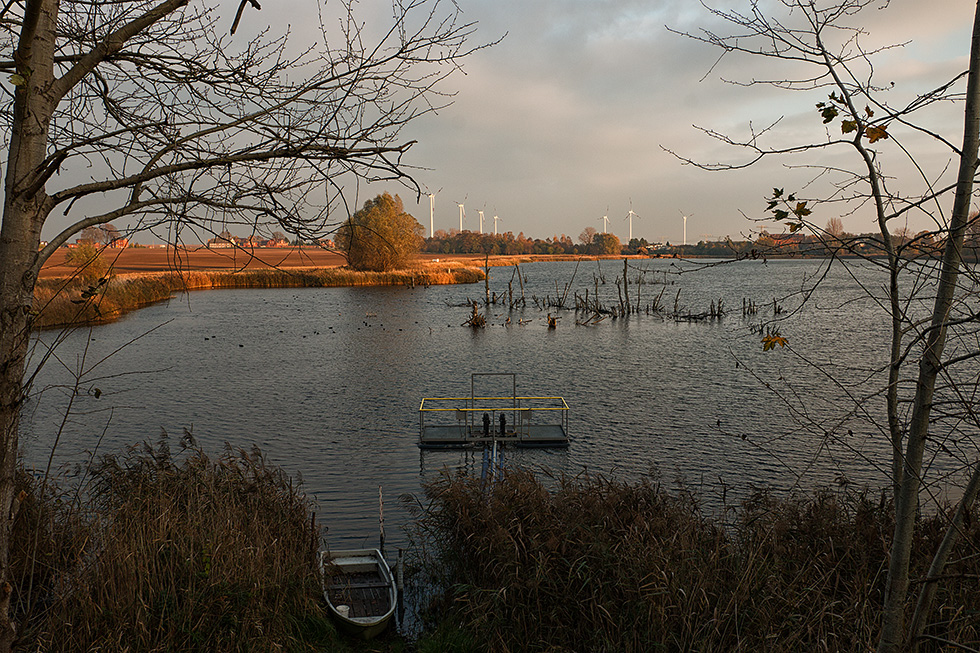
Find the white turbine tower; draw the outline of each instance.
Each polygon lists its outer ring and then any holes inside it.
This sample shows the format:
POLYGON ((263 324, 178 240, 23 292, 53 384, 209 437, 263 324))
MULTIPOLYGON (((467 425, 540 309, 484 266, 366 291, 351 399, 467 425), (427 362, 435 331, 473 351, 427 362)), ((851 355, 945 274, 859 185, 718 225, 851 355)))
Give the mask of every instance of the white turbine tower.
POLYGON ((429 238, 433 237, 434 233, 434 204, 435 194, 429 193, 428 196, 430 200, 430 225, 429 238))
POLYGON ((639 218, 640 216, 633 211, 632 206, 631 199, 630 201, 630 208, 627 215, 625 219, 629 221, 629 241, 632 241, 633 238, 632 233, 632 221, 634 217, 639 218))
POLYGON ((435 196, 442 190, 441 188, 434 193, 427 193, 430 200, 430 227, 429 236, 430 238, 434 236, 434 204, 435 196))
POLYGON ((484 211, 482 210, 478 210, 479 220, 479 232, 482 236, 483 231, 484 215, 484 211))
POLYGON ((683 245, 687 246, 687 235, 686 237, 687 229, 687 221, 688 217, 693 217, 681 212, 683 219, 683 245))
POLYGON ((607 233, 608 224, 609 220, 607 215, 605 215, 600 218, 597 219, 604 222, 603 234, 607 233))
POLYGON ((457 203, 459 210, 459 231, 462 232, 463 230, 463 223, 465 215, 464 204, 462 203, 457 203))
POLYGON ((499 219, 500 218, 496 215, 495 214, 493 218, 494 222, 494 234, 496 237, 497 233, 497 223, 499 219))

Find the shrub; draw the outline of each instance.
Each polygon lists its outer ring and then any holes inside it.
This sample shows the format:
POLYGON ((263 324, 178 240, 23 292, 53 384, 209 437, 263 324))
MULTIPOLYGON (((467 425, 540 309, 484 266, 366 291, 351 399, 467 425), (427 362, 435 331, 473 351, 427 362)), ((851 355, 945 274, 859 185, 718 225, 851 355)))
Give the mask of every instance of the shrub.
POLYGON ((76 269, 75 275, 87 283, 92 283, 104 277, 110 267, 103 257, 101 248, 90 242, 83 242, 70 250, 65 258, 65 264, 76 269))
POLYGON ((385 193, 372 200, 368 200, 339 230, 337 240, 339 247, 345 252, 350 266, 356 270, 381 272, 403 267, 418 256, 424 243, 422 236, 423 228, 412 216, 405 212, 401 198, 385 193))

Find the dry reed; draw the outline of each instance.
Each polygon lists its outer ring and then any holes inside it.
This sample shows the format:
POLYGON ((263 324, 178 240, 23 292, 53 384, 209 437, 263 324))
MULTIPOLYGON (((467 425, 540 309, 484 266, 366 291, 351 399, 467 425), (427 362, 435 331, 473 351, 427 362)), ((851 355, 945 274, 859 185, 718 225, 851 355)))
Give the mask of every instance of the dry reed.
MULTIPOLYGON (((551 491, 529 472, 509 472, 490 490, 471 478, 444 478, 426 486, 431 505, 418 516, 420 538, 434 547, 420 562, 442 597, 431 604, 436 623, 453 623, 480 643, 466 650, 497 651, 864 651, 874 649, 891 526, 887 504, 871 500, 867 494, 823 491, 806 498, 778 499, 762 492, 736 509, 734 524, 723 527, 704 517, 692 496, 668 493, 653 481, 630 484, 595 478, 555 479, 551 491)), ((980 588, 976 582, 980 568, 980 528, 974 520, 961 546, 963 553, 948 571, 931 635, 976 648, 980 635, 980 588)), ((927 564, 926 555, 941 536, 942 513, 924 520, 914 568, 921 575, 927 564)))
POLYGON ((360 272, 345 268, 271 269, 232 271, 198 270, 111 276, 101 281, 81 277, 40 279, 34 293, 35 328, 50 328, 102 323, 113 320, 128 312, 172 297, 175 293, 194 290, 221 289, 375 286, 389 285, 418 286, 474 283, 484 278, 483 271, 454 262, 441 263, 420 263, 416 267, 386 272, 360 272))
POLYGON ((316 560, 320 536, 307 501, 293 482, 278 469, 269 466, 259 452, 228 451, 214 460, 192 447, 172 456, 164 437, 158 444, 133 447, 121 456, 103 456, 90 470, 90 480, 84 495, 39 497, 39 488, 34 486, 35 506, 20 517, 16 559, 23 561, 17 595, 24 627, 22 647, 49 651, 192 651, 315 650, 338 643, 321 598, 316 560))

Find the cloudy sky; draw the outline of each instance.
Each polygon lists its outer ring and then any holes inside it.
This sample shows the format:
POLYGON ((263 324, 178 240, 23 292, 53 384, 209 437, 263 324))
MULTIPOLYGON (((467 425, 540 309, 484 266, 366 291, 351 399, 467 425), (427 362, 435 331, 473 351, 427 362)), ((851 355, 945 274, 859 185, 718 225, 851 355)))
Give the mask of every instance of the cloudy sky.
MULTIPOLYGON (((412 151, 412 163, 427 168, 416 176, 436 196, 434 229, 459 228, 458 202, 465 202, 465 229, 478 230, 478 210, 485 211, 484 231, 493 231, 492 215, 499 215, 498 229, 540 238, 565 233, 576 239, 586 226, 603 229, 602 215, 609 215, 609 230, 625 241, 629 234, 627 211, 634 208, 633 235, 653 241, 682 241, 684 214, 688 214, 687 241, 740 235, 759 228, 742 214, 764 217, 765 197, 773 187, 809 182, 814 173, 786 168, 787 160, 740 172, 706 172, 679 163, 665 148, 699 161, 741 161, 745 155, 705 137, 694 124, 742 138, 750 129, 784 118, 772 135, 774 145, 827 138, 814 104, 826 98, 826 91, 788 92, 757 86, 746 88, 725 83, 724 79, 750 80, 778 76, 771 63, 731 55, 716 66, 719 51, 667 31, 726 30, 698 2, 683 0, 458 0, 465 19, 479 22, 477 39, 491 40, 507 34, 500 44, 471 56, 462 75, 453 76, 447 84, 458 93, 452 106, 409 127, 405 135, 419 141, 412 151)), ((887 99, 894 107, 966 70, 973 6, 963 0, 895 0, 885 10, 870 9, 857 20, 868 32, 867 45, 912 42, 880 58, 875 78, 883 84, 895 83, 887 99)), ((961 138, 962 122, 954 110, 932 118, 954 142, 961 138)), ((429 230, 429 202, 402 195, 408 209, 429 230)), ((873 230, 870 215, 860 213, 843 218, 848 232, 873 230)), ((949 153, 918 142, 928 164, 943 167, 949 153)), ((890 143, 883 143, 879 156, 901 158, 890 143)), ((927 228, 925 218, 914 218, 912 228, 927 228)), ((854 156, 841 150, 841 164, 854 156)), ((747 0, 727 4, 746 9, 747 0)))
MULTIPOLYGON (((703 163, 745 161, 745 154, 705 136, 695 125, 739 138, 776 120, 781 121, 767 136, 769 146, 817 142, 829 137, 814 106, 827 98, 827 91, 787 92, 764 86, 738 86, 724 81, 779 78, 792 73, 773 62, 732 55, 719 61, 719 50, 668 31, 731 33, 733 28, 718 21, 696 0, 455 0, 465 21, 478 23, 472 45, 503 39, 496 46, 473 53, 440 90, 456 93, 452 106, 414 121, 403 132, 404 140, 417 140, 406 160, 418 168, 414 177, 435 196, 434 229, 459 228, 459 201, 466 206, 464 229, 479 230, 478 210, 485 213, 484 231, 493 232, 493 216, 499 216, 498 229, 540 238, 566 234, 577 240, 585 227, 603 228, 602 216, 608 215, 608 229, 625 241, 630 234, 627 212, 635 211, 632 234, 653 241, 682 242, 684 214, 688 216, 686 241, 744 236, 764 226, 779 232, 782 228, 747 219, 765 217, 766 197, 775 186, 821 198, 828 191, 805 164, 853 166, 857 161, 849 150, 767 162, 739 172, 708 172, 683 164, 667 150, 703 163)), ((883 98, 897 107, 951 79, 967 68, 973 6, 965 0, 894 0, 885 9, 875 4, 852 21, 866 29, 865 47, 908 42, 903 48, 888 51, 876 60, 875 80, 889 89, 883 98)), ((932 180, 950 163, 949 151, 895 124, 889 129, 895 138, 877 145, 879 159, 896 178, 891 187, 911 194, 921 187, 897 146, 913 151, 932 180)), ((315 39, 317 0, 267 0, 262 11, 246 11, 241 29, 244 34, 269 26, 291 29, 294 47, 315 39)), ((385 190, 397 193, 429 234, 429 200, 394 184, 359 189, 356 205, 385 190)), ((962 130, 962 107, 948 105, 926 116, 926 125, 958 144, 962 130)), ((363 0, 355 5, 364 23, 386 29, 392 17, 391 0, 363 0)), ((844 228, 857 233, 874 230, 867 210, 844 215, 844 228)), ((716 8, 748 9, 750 0, 705 0, 716 8)), ((814 217, 818 225, 843 211, 838 205, 824 205, 814 217)), ((326 24, 337 3, 326 0, 319 9, 326 24)), ((909 226, 916 231, 929 227, 927 216, 915 216, 909 226)), ((780 0, 760 0, 760 6, 782 8, 780 0)))

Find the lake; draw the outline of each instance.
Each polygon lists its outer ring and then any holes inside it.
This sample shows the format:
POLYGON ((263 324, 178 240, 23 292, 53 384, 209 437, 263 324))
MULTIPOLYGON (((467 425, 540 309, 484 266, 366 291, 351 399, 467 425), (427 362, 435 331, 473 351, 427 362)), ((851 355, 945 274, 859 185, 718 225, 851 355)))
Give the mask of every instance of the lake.
MULTIPOLYGON (((623 273, 622 261, 521 264, 527 309, 491 306, 485 330, 461 326, 469 316, 468 300, 484 298, 484 284, 462 286, 198 291, 140 310, 117 322, 68 334, 40 333, 32 361, 36 366, 45 348, 60 338, 55 356, 41 369, 24 413, 21 444, 27 464, 44 467, 77 375, 80 385, 53 459, 63 469, 87 460, 91 452, 113 452, 168 431, 174 445, 186 427, 208 452, 258 445, 271 461, 302 480, 335 547, 376 545, 378 486, 383 486, 389 542, 400 542, 407 514, 396 498, 420 492, 421 482, 444 470, 479 470, 479 452, 418 450, 418 410, 421 397, 469 396, 472 372, 516 372, 519 395, 561 395, 571 407, 569 449, 507 452, 506 464, 634 478, 654 472, 667 484, 681 483, 701 493, 710 507, 723 491, 737 497, 760 485, 782 492, 844 482, 884 487, 890 458, 886 438, 863 411, 883 421, 884 401, 872 392, 881 382, 888 322, 859 284, 878 289, 885 281, 867 264, 827 271, 824 261, 747 261, 718 265, 662 260, 631 260, 631 291, 641 277, 641 308, 660 298, 661 305, 701 314, 720 299, 728 314, 721 320, 677 320, 646 312, 581 327, 573 311, 558 311, 558 328, 548 329, 545 311, 535 307, 546 295, 598 293, 608 305, 619 301, 615 278, 623 273), (775 301, 778 331, 790 345, 763 352, 760 324, 773 320, 775 301), (758 313, 742 316, 743 299, 756 303, 758 313)), ((490 284, 493 293, 520 292, 513 268, 492 268, 490 284)))

